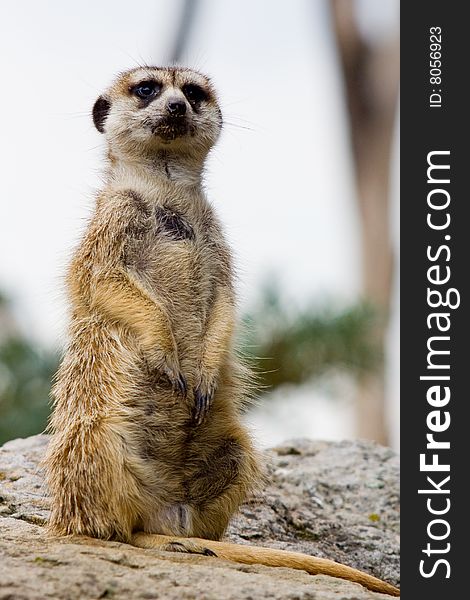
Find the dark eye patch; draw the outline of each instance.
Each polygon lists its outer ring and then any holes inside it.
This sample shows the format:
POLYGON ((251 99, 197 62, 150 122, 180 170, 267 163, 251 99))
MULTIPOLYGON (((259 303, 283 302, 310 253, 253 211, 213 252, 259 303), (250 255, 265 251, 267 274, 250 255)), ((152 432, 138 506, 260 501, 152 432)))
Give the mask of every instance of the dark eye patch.
POLYGON ((183 84, 182 90, 185 96, 191 104, 195 104, 199 103, 208 99, 208 94, 203 88, 198 85, 194 84, 183 84))
POLYGON ((162 88, 161 84, 154 80, 146 80, 134 85, 129 88, 130 93, 140 99, 142 105, 145 106, 149 104, 160 92, 162 88))

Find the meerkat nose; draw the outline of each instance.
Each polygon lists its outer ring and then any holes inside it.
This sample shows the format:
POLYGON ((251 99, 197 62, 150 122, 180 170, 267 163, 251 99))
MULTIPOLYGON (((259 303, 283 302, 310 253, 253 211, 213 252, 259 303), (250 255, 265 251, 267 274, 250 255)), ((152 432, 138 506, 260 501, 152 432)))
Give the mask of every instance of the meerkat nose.
POLYGON ((167 109, 169 114, 173 116, 184 116, 186 112, 186 104, 184 100, 180 99, 170 99, 167 104, 167 109))

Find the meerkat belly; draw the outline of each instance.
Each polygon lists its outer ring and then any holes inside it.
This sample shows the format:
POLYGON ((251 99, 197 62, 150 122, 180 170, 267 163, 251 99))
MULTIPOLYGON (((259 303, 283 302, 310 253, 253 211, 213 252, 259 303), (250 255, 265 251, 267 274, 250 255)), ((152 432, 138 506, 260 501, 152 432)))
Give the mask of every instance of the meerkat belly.
POLYGON ((179 356, 183 370, 188 367, 190 371, 192 364, 199 359, 201 345, 208 313, 213 286, 210 266, 205 261, 199 249, 192 245, 176 243, 160 242, 155 250, 155 261, 149 273, 152 288, 159 297, 165 308, 172 324, 173 333, 177 343, 179 356))
MULTIPOLYGON (((160 377, 154 373, 144 373, 144 380, 137 386, 139 393, 134 399, 132 419, 139 429, 139 454, 149 468, 149 482, 155 477, 169 481, 173 490, 171 498, 164 508, 158 502, 143 527, 148 530, 171 532, 164 523, 175 521, 183 522, 187 516, 182 507, 188 500, 187 479, 203 470, 204 459, 199 456, 200 450, 194 450, 195 438, 199 437, 194 429, 192 397, 200 365, 204 334, 216 283, 217 273, 210 247, 188 215, 162 207, 157 207, 151 224, 145 232, 137 232, 134 239, 127 249, 126 260, 127 266, 136 273, 163 306, 171 323, 172 330, 177 346, 180 367, 186 379, 189 392, 188 400, 183 400, 172 388, 165 376, 160 377)), ((162 501, 162 494, 158 490, 158 496, 162 501)))

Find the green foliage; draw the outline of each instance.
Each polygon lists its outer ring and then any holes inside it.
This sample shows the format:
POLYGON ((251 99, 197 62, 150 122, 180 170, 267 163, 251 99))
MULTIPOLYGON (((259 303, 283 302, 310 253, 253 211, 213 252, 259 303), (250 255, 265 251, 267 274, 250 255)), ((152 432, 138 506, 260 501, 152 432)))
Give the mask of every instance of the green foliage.
POLYGON ((0 444, 17 437, 24 437, 41 432, 45 428, 49 412, 48 399, 52 376, 57 367, 57 357, 53 354, 42 351, 36 348, 28 341, 20 337, 10 337, 0 345, 0 444))
POLYGON ((244 319, 247 332, 242 341, 242 350, 258 374, 262 389, 270 389, 285 383, 300 384, 311 378, 322 374, 329 370, 342 370, 359 376, 380 367, 383 359, 380 347, 374 340, 374 331, 378 321, 378 315, 369 304, 359 303, 340 310, 328 305, 320 308, 311 307, 301 310, 293 308, 282 301, 278 288, 272 284, 265 288, 258 307, 244 319))

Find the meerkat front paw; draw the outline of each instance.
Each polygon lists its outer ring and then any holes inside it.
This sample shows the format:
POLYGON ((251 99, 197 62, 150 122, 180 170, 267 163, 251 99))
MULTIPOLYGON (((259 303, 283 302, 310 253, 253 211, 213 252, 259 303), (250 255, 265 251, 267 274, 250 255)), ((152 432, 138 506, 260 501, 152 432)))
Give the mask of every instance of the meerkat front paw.
POLYGON ((182 373, 175 371, 167 369, 163 369, 165 373, 169 379, 174 390, 177 393, 186 399, 187 393, 187 384, 186 379, 182 373))
POLYGON ((198 426, 204 421, 212 405, 214 396, 217 386, 216 379, 206 380, 202 377, 200 382, 196 387, 194 391, 194 399, 195 403, 194 410, 194 420, 198 426))
POLYGON ((161 373, 164 373, 169 380, 174 391, 185 399, 187 395, 187 384, 186 379, 181 371, 176 353, 172 355, 166 355, 159 351, 152 357, 151 364, 154 369, 161 373))

